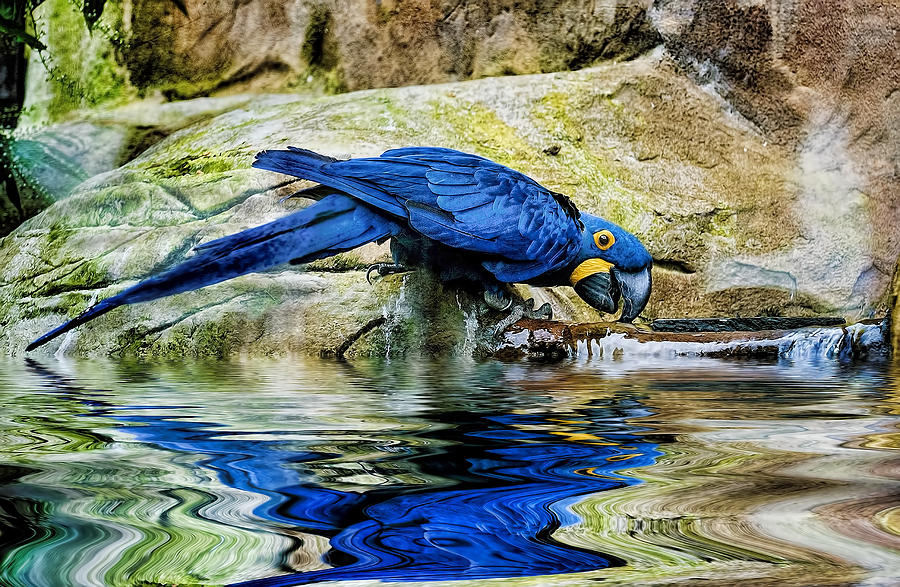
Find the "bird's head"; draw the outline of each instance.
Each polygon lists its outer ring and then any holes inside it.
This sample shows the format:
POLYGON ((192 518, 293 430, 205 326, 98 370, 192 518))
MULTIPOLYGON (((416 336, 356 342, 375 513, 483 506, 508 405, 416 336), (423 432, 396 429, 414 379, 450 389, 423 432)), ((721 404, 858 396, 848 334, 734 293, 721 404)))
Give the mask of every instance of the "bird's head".
POLYGON ((650 295, 652 258, 646 249, 636 237, 615 224, 590 214, 582 213, 581 218, 585 226, 582 244, 578 259, 573 265, 569 279, 577 294, 596 309, 609 313, 616 311, 620 297, 623 297, 623 309, 620 320, 627 322, 633 321, 645 307, 650 295))

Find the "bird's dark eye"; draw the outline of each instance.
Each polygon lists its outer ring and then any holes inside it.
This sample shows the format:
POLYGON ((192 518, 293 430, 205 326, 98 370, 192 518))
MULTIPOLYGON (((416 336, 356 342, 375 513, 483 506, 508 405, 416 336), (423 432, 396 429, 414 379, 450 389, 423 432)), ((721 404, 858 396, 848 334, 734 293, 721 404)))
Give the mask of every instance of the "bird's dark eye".
POLYGON ((611 232, 607 230, 602 231, 598 232, 593 235, 596 246, 601 250, 607 250, 613 245, 615 241, 615 237, 611 232))

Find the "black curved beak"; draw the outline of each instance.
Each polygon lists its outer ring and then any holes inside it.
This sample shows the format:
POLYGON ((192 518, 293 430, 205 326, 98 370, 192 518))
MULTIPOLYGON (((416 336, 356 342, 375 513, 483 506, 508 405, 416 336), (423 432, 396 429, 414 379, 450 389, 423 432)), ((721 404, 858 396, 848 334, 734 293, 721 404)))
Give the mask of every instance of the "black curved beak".
POLYGON ((593 307, 605 313, 614 313, 617 309, 620 296, 620 290, 616 281, 609 272, 598 272, 587 276, 577 282, 573 287, 577 294, 589 304, 593 307))
POLYGON ((636 272, 628 272, 620 271, 615 268, 611 270, 621 289, 623 300, 623 310, 619 321, 631 323, 643 310, 649 299, 652 285, 651 266, 647 265, 643 270, 636 272))
POLYGON ((632 322, 644 309, 649 299, 652 285, 651 268, 647 267, 637 272, 625 272, 613 267, 607 272, 603 271, 591 274, 578 281, 574 286, 576 293, 589 304, 593 307, 605 313, 613 313, 617 310, 620 296, 623 300, 623 310, 619 320, 625 322, 632 322))

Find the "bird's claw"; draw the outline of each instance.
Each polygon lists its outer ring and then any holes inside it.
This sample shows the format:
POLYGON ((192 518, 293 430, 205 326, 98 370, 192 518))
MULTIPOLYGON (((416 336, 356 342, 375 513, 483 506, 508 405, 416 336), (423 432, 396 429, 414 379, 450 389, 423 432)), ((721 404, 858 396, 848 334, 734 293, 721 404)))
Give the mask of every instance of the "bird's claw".
POLYGON ((483 293, 486 304, 491 308, 498 311, 506 311, 512 308, 511 312, 516 312, 517 307, 521 307, 521 317, 539 320, 548 320, 552 319, 552 309, 549 303, 545 303, 536 309, 534 297, 518 303, 517 304, 509 293, 504 291, 490 291, 488 290, 483 293))
MULTIPOLYGON (((552 309, 549 303, 546 302, 536 309, 534 308, 535 302, 533 298, 517 303, 510 298, 502 310, 511 309, 508 315, 498 322, 494 329, 494 335, 498 336, 514 323, 524 318, 536 320, 548 320, 552 319, 552 309)), ((486 302, 488 299, 488 295, 486 291, 485 296, 486 302)))
POLYGON ((546 302, 536 309, 534 307, 534 299, 531 298, 525 302, 526 308, 525 317, 530 319, 539 320, 551 320, 553 315, 552 308, 549 303, 546 302))
POLYGON ((491 308, 498 311, 507 311, 513 304, 513 298, 504 291, 494 291, 486 290, 483 295, 485 303, 491 308))
POLYGON ((552 309, 549 303, 546 302, 536 309, 534 308, 535 302, 534 298, 530 298, 520 303, 523 309, 521 317, 536 320, 547 320, 552 319, 552 309))
POLYGON ((372 273, 377 273, 378 277, 383 277, 392 274, 408 272, 410 270, 402 265, 391 263, 374 263, 367 268, 366 275, 367 283, 372 284, 372 273))

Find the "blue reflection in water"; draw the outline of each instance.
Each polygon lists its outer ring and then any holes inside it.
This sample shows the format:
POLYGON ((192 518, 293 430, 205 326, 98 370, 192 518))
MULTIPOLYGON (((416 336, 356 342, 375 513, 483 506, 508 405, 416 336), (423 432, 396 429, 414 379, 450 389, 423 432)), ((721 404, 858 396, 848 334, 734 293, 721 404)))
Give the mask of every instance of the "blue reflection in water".
POLYGON ((84 396, 80 400, 94 412, 127 425, 133 438, 168 450, 205 456, 198 464, 214 471, 224 485, 268 496, 268 501, 253 512, 262 518, 306 532, 329 537, 331 549, 325 558, 334 568, 258 579, 241 585, 291 585, 326 580, 428 580, 514 577, 586 571, 625 564, 617 557, 560 543, 550 536, 556 529, 580 521, 568 508, 586 495, 637 483, 634 479, 615 474, 620 469, 649 465, 661 453, 635 433, 643 431, 627 421, 652 414, 635 399, 604 400, 566 415, 566 424, 559 423, 560 414, 495 414, 460 412, 428 415, 443 426, 427 434, 433 445, 385 457, 381 462, 392 460, 412 461, 422 474, 448 481, 444 485, 392 484, 363 492, 339 490, 314 482, 317 476, 296 466, 302 462, 312 469, 317 461, 333 459, 336 455, 298 449, 298 443, 281 440, 246 440, 243 433, 225 430, 216 423, 137 414, 121 415, 121 408, 84 396))
MULTIPOLYGON (((457 481, 453 489, 397 488, 379 489, 362 494, 331 491, 307 484, 281 489, 293 498, 282 514, 306 529, 332 528, 330 563, 342 565, 333 569, 255 581, 249 585, 288 585, 306 581, 348 579, 406 580, 511 577, 583 571, 625 564, 618 558, 565 545, 550 538, 554 529, 579 521, 566 507, 584 495, 635 483, 612 473, 626 458, 629 467, 651 464, 657 453, 652 446, 623 431, 620 419, 642 415, 642 408, 620 409, 614 415, 609 408, 593 410, 581 416, 604 422, 604 439, 591 444, 566 441, 546 432, 523 431, 547 425, 547 419, 533 415, 471 416, 468 422, 446 429, 448 439, 458 441, 457 451, 429 455, 417 461, 421 471, 457 481), (620 430, 611 433, 609 424, 619 424, 620 430)), ((589 425, 580 434, 592 434, 589 425)))

